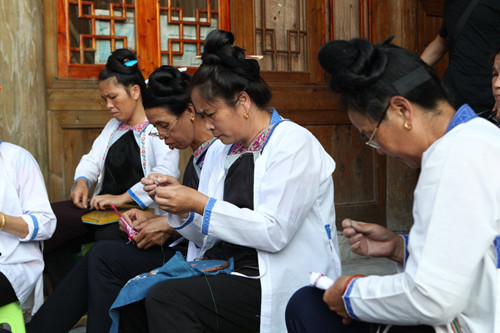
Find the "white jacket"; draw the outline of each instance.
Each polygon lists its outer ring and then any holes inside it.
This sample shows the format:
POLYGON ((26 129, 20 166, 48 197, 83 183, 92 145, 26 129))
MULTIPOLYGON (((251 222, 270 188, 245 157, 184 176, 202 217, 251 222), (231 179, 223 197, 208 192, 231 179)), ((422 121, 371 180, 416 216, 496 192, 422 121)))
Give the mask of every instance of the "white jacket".
POLYGON ((0 142, 0 212, 17 217, 22 217, 28 225, 29 231, 25 238, 19 238, 9 233, 0 231, 0 271, 7 277, 23 307, 35 290, 35 301, 33 309, 33 313, 43 304, 43 283, 42 274, 44 267, 42 248, 42 241, 51 237, 56 227, 56 219, 50 205, 42 174, 37 163, 30 153, 21 147, 5 142, 0 142))
POLYGON ((254 180, 254 210, 240 208, 222 200, 225 176, 224 165, 230 145, 225 145, 217 140, 208 151, 200 180, 199 191, 211 197, 203 216, 194 214, 186 221, 181 221, 172 217, 168 220, 179 232, 202 247, 201 252, 208 250, 219 239, 232 243, 257 249, 262 290, 261 317, 261 332, 277 333, 286 331, 284 316, 286 304, 293 293, 299 288, 308 284, 308 274, 312 271, 321 272, 336 279, 341 273, 341 267, 335 223, 334 192, 332 176, 335 166, 334 162, 314 136, 304 128, 290 121, 284 121, 276 126, 262 153, 255 163, 254 180))
POLYGON ((414 224, 409 234, 408 248, 409 256, 403 272, 391 276, 359 278, 349 286, 345 301, 351 315, 363 321, 403 325, 432 324, 437 332, 498 332, 498 327, 494 330, 495 311, 500 305, 496 299, 500 286, 497 276, 497 256, 494 240, 499 233, 500 219, 500 178, 498 174, 500 166, 500 130, 482 118, 475 118, 454 128, 428 148, 423 155, 420 175, 414 194, 413 216, 414 224))
MULTIPOLYGON (((144 176, 156 172, 173 176, 178 178, 180 174, 179 167, 179 154, 177 149, 173 150, 166 146, 163 140, 148 135, 155 127, 150 124, 140 133, 134 131, 134 135, 141 151, 141 164, 143 168, 144 176)), ((82 157, 75 171, 75 182, 81 178, 86 179, 89 188, 97 182, 94 192, 94 197, 101 191, 104 173, 102 169, 103 162, 108 151, 111 139, 120 124, 120 122, 113 117, 106 125, 100 135, 96 138, 89 153, 82 157)), ((149 196, 143 189, 143 185, 139 182, 132 186, 127 192, 138 205, 143 209, 150 207, 157 207, 149 196)))

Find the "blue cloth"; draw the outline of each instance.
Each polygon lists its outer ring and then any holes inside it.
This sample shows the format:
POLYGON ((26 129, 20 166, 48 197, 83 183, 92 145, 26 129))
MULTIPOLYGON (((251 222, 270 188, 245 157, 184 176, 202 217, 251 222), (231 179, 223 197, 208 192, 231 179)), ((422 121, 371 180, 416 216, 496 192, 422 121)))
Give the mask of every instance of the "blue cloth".
POLYGON ((141 300, 145 298, 149 290, 157 283, 170 279, 186 278, 205 275, 230 274, 234 268, 234 262, 233 258, 228 259, 229 264, 227 268, 212 272, 203 272, 204 269, 220 265, 224 260, 207 260, 186 262, 180 251, 176 253, 169 261, 159 268, 147 273, 141 274, 129 280, 125 286, 121 290, 115 301, 109 311, 112 322, 110 333, 117 333, 119 328, 119 308, 124 306, 141 300))

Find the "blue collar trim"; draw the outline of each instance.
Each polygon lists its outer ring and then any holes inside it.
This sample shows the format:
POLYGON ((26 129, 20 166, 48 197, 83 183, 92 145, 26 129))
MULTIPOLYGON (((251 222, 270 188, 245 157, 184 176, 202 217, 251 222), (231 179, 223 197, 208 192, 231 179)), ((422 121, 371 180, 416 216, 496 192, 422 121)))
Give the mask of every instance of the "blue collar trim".
POLYGON ((476 113, 472 110, 468 104, 463 104, 457 111, 450 122, 450 123, 446 131, 447 134, 450 131, 455 127, 460 124, 468 122, 470 120, 478 117, 476 113))

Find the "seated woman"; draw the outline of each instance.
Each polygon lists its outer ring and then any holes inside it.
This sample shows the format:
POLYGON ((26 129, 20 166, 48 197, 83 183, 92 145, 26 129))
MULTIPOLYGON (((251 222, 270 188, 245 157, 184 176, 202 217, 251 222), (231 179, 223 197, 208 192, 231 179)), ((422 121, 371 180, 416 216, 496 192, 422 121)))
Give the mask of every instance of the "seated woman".
POLYGON ((196 256, 208 259, 234 259, 234 269, 236 273, 168 280, 157 284, 149 291, 145 300, 121 308, 120 324, 123 332, 198 332, 203 331, 236 332, 258 331, 265 332, 281 332, 285 330, 284 313, 286 302, 295 289, 308 283, 308 271, 322 271, 334 277, 340 276, 340 261, 336 236, 332 173, 336 164, 314 136, 304 128, 290 121, 286 121, 273 109, 265 108, 271 98, 271 91, 261 77, 258 62, 245 58, 245 51, 234 44, 234 36, 229 32, 215 30, 206 36, 201 66, 190 81, 191 98, 198 114, 204 118, 206 126, 219 139, 209 149, 201 175, 199 191, 177 184, 175 178, 165 175, 152 174, 143 180, 146 189, 155 199, 159 207, 170 212, 169 223, 189 239, 197 242, 200 249, 196 256))
POLYGON ((178 151, 170 149, 159 140, 148 135, 153 131, 153 126, 146 118, 142 100, 146 84, 133 52, 127 49, 118 49, 109 56, 106 67, 99 75, 99 90, 112 117, 94 142, 89 153, 83 156, 75 171, 75 183, 71 193, 71 200, 53 203, 52 207, 57 217, 58 225, 52 238, 46 242, 45 250, 48 272, 55 287, 73 265, 74 259, 72 252, 79 251, 82 243, 105 239, 127 239, 126 234, 118 229, 118 223, 96 226, 82 223, 81 217, 89 208, 98 210, 109 209, 111 204, 120 207, 129 203, 137 204, 141 209, 157 207, 153 201, 143 189, 140 179, 152 172, 159 172, 179 177, 178 165, 179 161, 178 151), (95 189, 92 197, 89 196, 89 189, 95 185, 95 189))
POLYGON ((414 222, 408 237, 401 236, 380 225, 348 220, 343 221, 344 232, 354 253, 368 256, 387 257, 404 266, 399 274, 383 276, 342 276, 324 293, 309 287, 298 291, 289 302, 286 317, 289 332, 377 332, 377 323, 389 326, 379 328, 380 332, 495 332, 499 330, 498 304, 498 269, 500 205, 500 178, 496 176, 500 162, 500 130, 486 120, 478 117, 467 104, 456 110, 452 107, 436 73, 413 53, 388 43, 373 45, 364 39, 353 39, 349 41, 335 41, 325 44, 319 51, 319 62, 331 76, 330 86, 334 92, 341 93, 341 103, 352 123, 368 139, 367 144, 376 149, 378 153, 399 158, 412 168, 420 168, 420 175, 414 194, 413 216, 414 222))
POLYGON ((0 307, 18 300, 23 308, 32 308, 32 313, 36 312, 43 302, 43 282, 42 275, 44 264, 42 253, 42 241, 50 238, 56 226, 56 218, 51 209, 42 174, 37 163, 30 153, 21 147, 5 142, 0 142, 0 172, 2 179, 0 183, 0 307), (27 304, 30 299, 33 294, 35 303, 27 304))
MULTIPOLYGON (((107 312, 123 285, 131 278, 142 272, 151 270, 162 265, 177 251, 186 252, 185 245, 178 247, 169 247, 172 241, 171 235, 176 233, 168 224, 165 216, 160 216, 137 209, 132 209, 123 214, 124 218, 139 232, 131 243, 112 241, 101 241, 96 243, 53 292, 27 327, 28 332, 67 332, 88 311, 87 332, 109 332, 111 320, 107 312)), ((199 176, 207 150, 215 138, 205 127, 203 120, 196 114, 185 89, 191 76, 170 66, 162 66, 151 74, 144 96, 143 103, 150 123, 160 131, 150 132, 161 139, 172 149, 192 148, 193 154, 185 169, 183 183, 197 189, 199 176)))

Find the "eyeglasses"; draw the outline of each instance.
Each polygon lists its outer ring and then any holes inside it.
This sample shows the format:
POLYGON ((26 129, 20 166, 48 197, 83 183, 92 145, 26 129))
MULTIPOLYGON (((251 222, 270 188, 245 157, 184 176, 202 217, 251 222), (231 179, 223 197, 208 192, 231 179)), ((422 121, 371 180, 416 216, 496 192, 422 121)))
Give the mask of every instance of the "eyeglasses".
POLYGON ((385 117, 388 109, 390 106, 390 102, 389 102, 382 115, 377 125, 369 139, 366 143, 369 147, 376 149, 379 149, 380 147, 380 146, 376 141, 375 139, 376 133, 382 121, 385 117))
POLYGON ((171 126, 170 129, 167 130, 167 132, 150 132, 149 135, 151 136, 160 138, 162 136, 166 138, 168 138, 169 137, 172 130, 176 124, 178 120, 178 116, 171 126))

